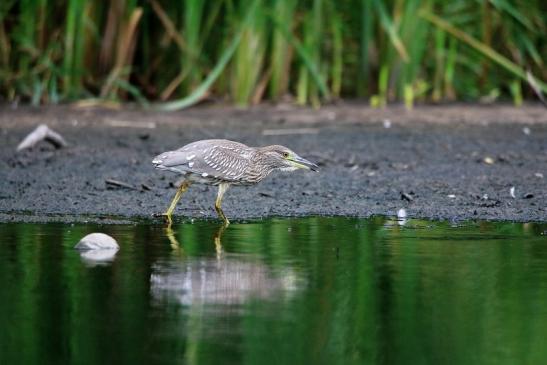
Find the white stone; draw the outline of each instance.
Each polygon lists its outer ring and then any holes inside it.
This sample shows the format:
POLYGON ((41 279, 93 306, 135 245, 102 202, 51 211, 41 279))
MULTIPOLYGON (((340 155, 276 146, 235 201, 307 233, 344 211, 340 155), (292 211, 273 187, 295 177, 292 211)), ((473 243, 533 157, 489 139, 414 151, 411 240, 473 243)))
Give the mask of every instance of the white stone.
POLYGON ((118 250, 119 246, 115 239, 110 236, 103 233, 92 233, 87 235, 80 240, 75 247, 75 249, 82 250, 118 250))

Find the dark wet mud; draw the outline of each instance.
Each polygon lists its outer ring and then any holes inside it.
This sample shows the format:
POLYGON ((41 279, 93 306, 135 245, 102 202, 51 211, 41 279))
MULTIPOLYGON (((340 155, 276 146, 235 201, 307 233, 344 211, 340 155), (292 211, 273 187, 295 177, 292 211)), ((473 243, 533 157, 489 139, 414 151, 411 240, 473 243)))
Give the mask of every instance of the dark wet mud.
MULTIPOLYGON (((229 189, 223 201, 224 212, 233 220, 277 216, 338 215, 367 217, 373 215, 394 215, 403 207, 409 217, 457 220, 480 219, 526 221, 547 221, 547 110, 540 106, 528 106, 518 109, 507 106, 477 106, 459 105, 418 108, 411 112, 395 107, 382 111, 356 105, 323 107, 320 111, 287 107, 258 107, 247 111, 221 107, 202 107, 171 114, 126 109, 122 111, 60 107, 12 109, 6 105, 0 108, 0 221, 97 220, 148 218, 165 210, 175 192, 176 174, 154 170, 150 160, 158 154, 199 139, 226 138, 252 145, 282 144, 320 165, 320 172, 275 173, 257 186, 229 189), (42 122, 65 137, 70 146, 58 149, 43 141, 32 148, 16 152, 18 143, 42 122)), ((214 204, 217 188, 194 185, 182 199, 175 213, 179 219, 215 217, 214 204)))

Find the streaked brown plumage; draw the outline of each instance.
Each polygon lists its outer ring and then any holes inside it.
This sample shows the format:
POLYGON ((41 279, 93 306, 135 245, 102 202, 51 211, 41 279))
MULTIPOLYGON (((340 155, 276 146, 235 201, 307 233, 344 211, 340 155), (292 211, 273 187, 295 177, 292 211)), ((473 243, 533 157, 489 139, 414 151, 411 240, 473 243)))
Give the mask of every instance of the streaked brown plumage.
POLYGON ((278 145, 262 147, 250 147, 238 142, 219 139, 196 141, 174 151, 165 152, 155 157, 152 162, 157 169, 171 171, 183 175, 185 178, 165 215, 171 225, 171 215, 180 197, 192 183, 198 183, 219 186, 218 194, 215 207, 219 215, 224 221, 226 225, 230 223, 220 207, 223 195, 230 185, 242 186, 255 184, 266 178, 273 170, 292 171, 300 168, 316 170, 318 166, 300 157, 295 153, 286 147, 278 145))

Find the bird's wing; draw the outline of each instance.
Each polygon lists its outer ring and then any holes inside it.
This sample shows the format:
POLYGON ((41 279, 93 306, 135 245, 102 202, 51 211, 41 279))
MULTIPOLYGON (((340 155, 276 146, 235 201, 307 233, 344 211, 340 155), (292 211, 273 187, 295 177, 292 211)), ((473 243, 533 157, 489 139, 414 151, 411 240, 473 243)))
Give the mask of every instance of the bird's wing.
POLYGON ((230 145, 214 146, 207 150, 204 154, 202 158, 196 161, 196 165, 206 173, 219 178, 230 181, 236 181, 241 179, 247 172, 250 167, 253 156, 256 152, 252 149, 246 146, 237 144, 238 145, 230 145))
POLYGON ((176 151, 171 151, 160 154, 153 161, 157 168, 169 170, 181 173, 189 172, 207 177, 209 176, 228 181, 237 181, 244 175, 250 166, 252 157, 255 152, 252 148, 242 144, 234 142, 223 141, 217 144, 213 141, 201 141, 189 144, 176 151))

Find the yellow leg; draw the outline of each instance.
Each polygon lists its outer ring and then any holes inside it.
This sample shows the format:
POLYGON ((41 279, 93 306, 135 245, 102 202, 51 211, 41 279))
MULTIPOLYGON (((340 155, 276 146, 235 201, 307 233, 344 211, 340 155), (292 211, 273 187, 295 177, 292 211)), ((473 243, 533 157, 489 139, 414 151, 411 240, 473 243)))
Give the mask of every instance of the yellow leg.
POLYGON ((221 205, 222 199, 224 194, 229 187, 229 184, 220 184, 219 187, 217 197, 215 203, 215 208, 219 216, 224 222, 224 226, 227 227, 230 223, 229 221, 222 210, 221 205))
POLYGON ((191 183, 188 181, 183 181, 177 191, 169 207, 165 213, 163 213, 163 216, 165 216, 167 220, 169 228, 171 226, 172 222, 172 214, 178 202, 182 196, 187 190, 191 183))
POLYGON ((178 251, 181 253, 183 253, 182 247, 178 241, 175 236, 175 233, 171 227, 172 226, 168 226, 165 230, 167 238, 169 239, 171 246, 174 249, 172 250, 178 251))
POLYGON ((221 241, 223 232, 224 232, 228 225, 223 223, 219 228, 215 234, 214 237, 214 241, 217 259, 218 260, 220 260, 222 255, 222 243, 221 241))

